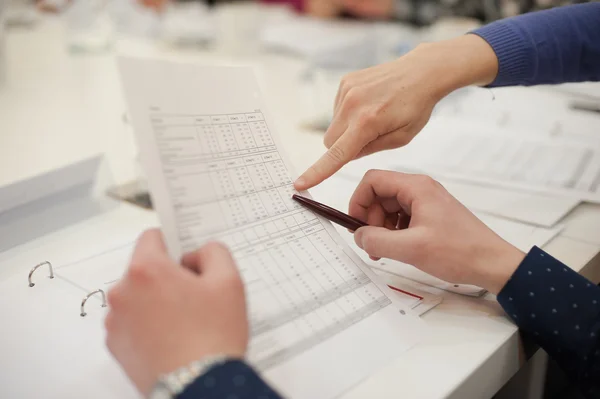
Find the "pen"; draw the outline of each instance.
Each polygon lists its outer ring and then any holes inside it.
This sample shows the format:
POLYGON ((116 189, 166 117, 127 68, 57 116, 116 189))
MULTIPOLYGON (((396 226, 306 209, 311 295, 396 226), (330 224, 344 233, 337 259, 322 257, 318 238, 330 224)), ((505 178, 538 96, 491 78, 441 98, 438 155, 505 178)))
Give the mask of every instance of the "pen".
POLYGON ((313 200, 294 194, 291 198, 310 210, 332 222, 342 226, 354 232, 361 227, 368 226, 368 224, 337 210, 313 200))

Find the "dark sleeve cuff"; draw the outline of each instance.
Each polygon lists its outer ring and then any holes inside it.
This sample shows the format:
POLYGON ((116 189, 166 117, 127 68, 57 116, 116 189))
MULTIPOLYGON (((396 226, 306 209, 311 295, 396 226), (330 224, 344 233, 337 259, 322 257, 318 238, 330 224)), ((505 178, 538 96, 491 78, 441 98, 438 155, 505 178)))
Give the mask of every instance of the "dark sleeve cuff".
POLYGON ((502 20, 487 25, 473 31, 471 33, 479 36, 487 42, 492 48, 498 58, 499 66, 498 73, 495 79, 488 87, 494 87, 518 85, 528 80, 535 75, 536 63, 535 48, 535 44, 531 41, 527 39, 527 34, 519 29, 516 23, 509 20, 502 20))
POLYGON ((206 373, 199 377, 180 394, 176 399, 227 399, 231 398, 244 399, 282 399, 279 395, 267 385, 253 369, 242 361, 229 361, 221 365, 215 366, 206 373))
POLYGON ((535 246, 528 254, 499 294, 497 299, 506 312, 523 331, 529 333, 533 339, 555 359, 573 380, 578 382, 584 390, 596 390, 600 396, 600 288, 535 246))

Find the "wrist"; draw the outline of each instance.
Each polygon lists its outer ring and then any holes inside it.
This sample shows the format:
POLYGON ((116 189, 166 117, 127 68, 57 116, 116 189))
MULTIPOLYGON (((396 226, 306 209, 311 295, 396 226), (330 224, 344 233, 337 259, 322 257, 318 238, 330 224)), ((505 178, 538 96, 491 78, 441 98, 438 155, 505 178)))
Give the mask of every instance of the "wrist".
POLYGON ((233 360, 241 360, 237 357, 232 357, 225 355, 216 355, 212 356, 208 356, 196 361, 194 361, 169 373, 163 374, 158 378, 150 393, 149 399, 172 399, 180 394, 197 379, 205 374, 214 368, 233 360))
POLYGON ((430 65, 432 78, 435 83, 433 94, 439 100, 456 90, 471 85, 485 86, 493 82, 498 72, 498 59, 492 47, 482 38, 473 34, 468 34, 456 38, 438 42, 421 44, 415 50, 415 54, 421 58, 424 65, 430 65))
POLYGON ((478 259, 476 268, 479 272, 476 278, 477 285, 496 295, 500 292, 522 262, 526 255, 517 248, 502 239, 502 243, 492 248, 485 248, 481 250, 482 255, 474 259, 478 259))

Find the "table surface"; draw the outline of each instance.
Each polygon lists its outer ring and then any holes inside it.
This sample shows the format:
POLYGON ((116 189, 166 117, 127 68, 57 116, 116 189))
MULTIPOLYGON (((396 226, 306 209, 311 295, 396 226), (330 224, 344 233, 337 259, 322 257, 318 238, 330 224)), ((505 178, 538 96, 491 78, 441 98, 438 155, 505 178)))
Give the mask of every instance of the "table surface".
MULTIPOLYGON (((105 153, 115 183, 128 181, 136 176, 136 152, 132 133, 126 121, 124 100, 121 96, 114 51, 95 54, 71 54, 67 51, 64 26, 57 17, 45 17, 32 29, 10 29, 7 39, 7 80, 0 93, 0 186, 56 168, 98 153, 105 153)), ((417 346, 375 373, 346 394, 345 398, 385 397, 438 398, 490 397, 516 373, 524 361, 517 328, 505 317, 500 307, 491 295, 479 299, 444 293, 444 302, 423 317, 431 331, 417 346)), ((262 85, 266 101, 275 117, 275 123, 297 171, 303 170, 324 152, 321 134, 299 127, 306 113, 307 88, 300 78, 307 65, 301 60, 287 56, 260 53, 237 57, 226 51, 214 50, 177 50, 134 42, 121 42, 119 48, 146 56, 214 64, 241 64, 255 66, 262 85)), ((582 204, 565 218, 566 229, 543 248, 574 269, 597 281, 599 269, 594 259, 600 250, 600 205, 582 204)))

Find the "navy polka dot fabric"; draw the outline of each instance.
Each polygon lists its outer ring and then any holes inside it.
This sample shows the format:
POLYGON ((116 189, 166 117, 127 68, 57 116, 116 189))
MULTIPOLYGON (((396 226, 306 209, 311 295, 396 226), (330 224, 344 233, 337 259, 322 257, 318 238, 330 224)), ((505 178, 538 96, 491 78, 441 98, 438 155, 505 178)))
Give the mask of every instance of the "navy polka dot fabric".
POLYGON ((206 373, 198 378, 179 395, 177 399, 280 399, 281 397, 265 383, 251 367, 240 361, 230 361, 214 367, 206 373))
POLYGON ((534 247, 499 294, 497 299, 506 312, 521 329, 532 337, 561 367, 578 387, 583 395, 592 398, 600 398, 600 288, 538 248, 534 247))

